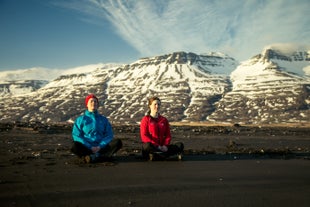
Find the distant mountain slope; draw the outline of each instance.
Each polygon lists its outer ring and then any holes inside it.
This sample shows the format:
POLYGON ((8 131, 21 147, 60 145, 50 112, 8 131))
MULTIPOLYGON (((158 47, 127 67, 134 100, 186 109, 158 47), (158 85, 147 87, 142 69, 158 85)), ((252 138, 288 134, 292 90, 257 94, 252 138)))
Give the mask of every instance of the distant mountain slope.
POLYGON ((37 68, 22 69, 18 70, 10 71, 4 71, 0 72, 0 95, 3 96, 21 95, 36 91, 44 86, 51 81, 63 75, 73 74, 90 73, 95 70, 99 68, 107 68, 114 67, 121 64, 106 64, 98 63, 100 64, 95 64, 77 67, 69 69, 50 69, 37 67, 37 68))
POLYGON ((233 85, 232 91, 226 94, 217 104, 217 110, 207 119, 215 121, 255 123, 309 122, 310 114, 310 99, 309 95, 310 87, 310 82, 305 69, 309 67, 310 59, 309 52, 294 52, 286 54, 280 50, 265 49, 263 53, 254 57, 238 66, 236 70, 232 72, 231 77, 233 85))
POLYGON ((112 120, 116 121, 119 119, 128 122, 140 119, 146 111, 147 96, 157 95, 163 100, 164 104, 161 110, 164 113, 173 121, 190 120, 203 120, 215 110, 214 103, 220 99, 223 94, 230 90, 231 84, 228 76, 222 75, 217 75, 216 72, 223 73, 225 70, 230 72, 237 66, 237 62, 233 59, 222 55, 206 55, 200 56, 193 53, 178 52, 172 54, 142 59, 126 67, 118 73, 116 77, 111 80, 107 89, 108 98, 105 104, 108 106, 107 112, 112 120))
MULTIPOLYGON (((223 94, 230 90, 231 84, 228 75, 218 75, 226 72, 228 74, 236 68, 238 64, 234 59, 219 53, 208 54, 199 56, 193 53, 178 52, 172 54, 142 59, 129 65, 107 68, 99 68, 89 73, 81 73, 65 75, 60 76, 33 93, 23 95, 16 97, 20 105, 13 110, 17 111, 14 115, 4 112, 1 121, 15 120, 49 122, 50 121, 66 121, 75 119, 84 109, 83 101, 86 94, 91 92, 97 94, 101 101, 101 106, 100 110, 114 122, 125 123, 138 122, 147 110, 146 101, 148 96, 155 95, 160 96, 163 101, 162 113, 167 115, 171 121, 192 120, 203 120, 215 110, 214 103, 220 99, 223 94)), ((2 101, 4 107, 11 104, 9 99, 3 99, 2 101)))
POLYGON ((138 123, 147 110, 147 98, 154 95, 159 96, 162 100, 161 113, 168 117, 170 121, 204 121, 238 123, 268 123, 309 122, 310 114, 310 100, 309 96, 310 82, 308 73, 309 63, 309 51, 283 51, 279 48, 266 48, 262 53, 240 64, 232 58, 220 53, 214 53, 199 55, 193 53, 177 52, 155 57, 143 58, 128 65, 113 64, 90 67, 86 70, 72 70, 67 73, 63 73, 40 88, 24 94, 5 96, 0 97, 0 122, 15 121, 61 122, 72 121, 85 110, 84 97, 89 93, 94 93, 100 98, 100 106, 99 111, 104 114, 114 123, 138 123))

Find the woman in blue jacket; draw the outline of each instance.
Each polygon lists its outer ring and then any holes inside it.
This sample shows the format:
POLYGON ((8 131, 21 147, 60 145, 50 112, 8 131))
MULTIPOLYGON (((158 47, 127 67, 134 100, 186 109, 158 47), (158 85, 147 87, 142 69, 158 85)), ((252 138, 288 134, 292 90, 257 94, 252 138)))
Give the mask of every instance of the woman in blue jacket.
POLYGON ((86 97, 85 102, 87 109, 84 114, 78 117, 75 121, 72 131, 72 136, 74 143, 71 151, 78 156, 83 159, 86 163, 100 161, 104 160, 105 158, 109 158, 115 153, 122 147, 122 143, 120 139, 113 139, 113 133, 111 125, 106 117, 98 113, 97 109, 99 105, 98 98, 93 94, 91 94, 86 97))

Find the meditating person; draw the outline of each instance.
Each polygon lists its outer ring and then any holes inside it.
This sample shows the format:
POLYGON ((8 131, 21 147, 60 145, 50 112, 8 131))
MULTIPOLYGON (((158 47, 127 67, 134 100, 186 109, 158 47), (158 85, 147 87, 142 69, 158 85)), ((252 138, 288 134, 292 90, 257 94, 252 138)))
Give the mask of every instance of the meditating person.
POLYGON ((148 100, 148 104, 149 110, 146 115, 142 118, 140 125, 140 135, 142 143, 142 154, 143 158, 151 160, 158 158, 163 159, 167 158, 173 155, 178 155, 178 159, 181 160, 184 147, 183 143, 179 142, 175 143, 176 144, 171 144, 171 135, 169 123, 167 119, 159 113, 161 102, 158 97, 153 97, 148 100))
POLYGON ((98 112, 99 102, 97 97, 93 94, 90 94, 86 97, 85 102, 86 110, 84 114, 80 116, 75 120, 72 131, 73 145, 71 151, 79 157, 86 163, 102 161, 108 158, 108 159, 122 147, 122 141, 119 139, 113 139, 113 133, 111 125, 107 118, 98 112))

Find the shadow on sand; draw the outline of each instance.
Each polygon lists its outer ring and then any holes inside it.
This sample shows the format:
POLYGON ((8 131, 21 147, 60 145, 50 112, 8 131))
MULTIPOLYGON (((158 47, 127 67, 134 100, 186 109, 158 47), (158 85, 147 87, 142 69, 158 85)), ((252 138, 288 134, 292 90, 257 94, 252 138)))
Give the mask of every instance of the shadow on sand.
POLYGON ((234 160, 256 160, 277 159, 285 160, 292 159, 304 159, 309 160, 310 158, 310 153, 300 153, 278 154, 259 154, 237 153, 232 153, 230 154, 217 154, 195 155, 183 155, 182 159, 181 161, 176 158, 178 157, 171 157, 164 160, 158 160, 150 161, 143 159, 141 155, 119 156, 115 157, 114 161, 117 163, 128 162, 177 162, 198 161, 225 161, 229 160, 233 161, 234 160))

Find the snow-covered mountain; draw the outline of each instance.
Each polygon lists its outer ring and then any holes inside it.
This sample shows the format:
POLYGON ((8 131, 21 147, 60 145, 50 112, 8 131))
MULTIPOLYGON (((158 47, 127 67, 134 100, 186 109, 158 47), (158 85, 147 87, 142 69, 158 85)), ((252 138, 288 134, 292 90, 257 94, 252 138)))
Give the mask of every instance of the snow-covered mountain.
POLYGON ((108 97, 105 103, 108 106, 107 111, 111 119, 119 120, 123 120, 127 122, 140 119, 146 111, 147 97, 154 95, 160 96, 165 104, 161 110, 165 114, 173 121, 190 120, 205 120, 207 116, 215 110, 214 103, 220 99, 222 95, 230 90, 231 84, 228 76, 216 74, 225 72, 229 74, 239 64, 234 59, 221 54, 197 55, 193 53, 177 52, 172 54, 142 59, 129 65, 118 71, 117 76, 110 81, 107 88, 108 97))
POLYGON ((268 123, 291 122, 308 122, 310 117, 309 99, 310 82, 308 74, 309 62, 309 51, 295 51, 290 53, 281 51, 281 48, 266 48, 262 53, 240 64, 229 56, 219 53, 213 53, 198 55, 193 53, 177 52, 165 55, 141 59, 131 64, 123 65, 112 64, 89 67, 87 71, 73 70, 62 73, 39 89, 27 94, 4 96, 0 99, 0 122, 15 121, 62 122, 72 121, 85 110, 84 97, 89 93, 95 93, 101 101, 99 111, 105 115, 114 123, 138 123, 147 110, 147 98, 154 95, 159 96, 162 100, 161 112, 172 121, 206 121, 240 123, 268 123))
POLYGON ((50 69, 39 67, 26 69, 22 69, 11 71, 4 71, 0 72, 0 96, 3 97, 5 96, 20 95, 26 94, 37 90, 45 85, 51 81, 57 78, 62 75, 74 74, 81 73, 89 73, 99 68, 103 68, 112 67, 118 64, 104 64, 100 63, 98 64, 94 64, 83 66, 67 69, 50 69))
POLYGON ((45 85, 49 82, 49 78, 56 77, 59 75, 59 71, 55 70, 49 70, 45 68, 31 68, 29 69, 18 70, 12 71, 7 72, 9 71, 0 72, 0 95, 1 97, 10 95, 26 94, 37 90, 45 85))
POLYGON ((262 123, 310 122, 310 112, 309 108, 310 100, 309 94, 310 90, 310 78, 309 74, 310 58, 310 51, 295 51, 281 50, 281 48, 266 48, 262 53, 240 64, 231 74, 231 80, 233 85, 232 90, 226 94, 217 104, 217 110, 207 118, 210 120, 231 122, 262 123))

